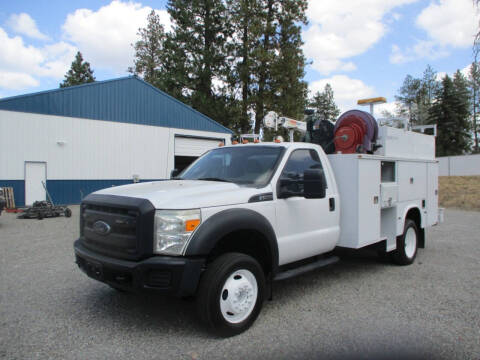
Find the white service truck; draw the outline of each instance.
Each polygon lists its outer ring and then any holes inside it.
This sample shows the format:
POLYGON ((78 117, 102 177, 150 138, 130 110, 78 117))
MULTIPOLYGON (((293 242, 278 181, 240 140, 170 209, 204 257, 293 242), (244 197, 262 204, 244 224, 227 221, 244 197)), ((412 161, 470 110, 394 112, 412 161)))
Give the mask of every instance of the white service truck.
MULTIPOLYGON (((394 262, 400 265, 409 265, 415 260, 417 249, 425 247, 425 229, 438 222, 437 162, 434 157, 434 137, 381 126, 378 132, 378 146, 370 153, 338 153, 326 155, 321 146, 309 143, 264 143, 224 146, 208 151, 179 175, 169 180, 128 185, 105 189, 88 195, 81 203, 80 237, 74 244, 76 263, 89 276, 119 290, 130 291, 149 291, 183 297, 195 296, 200 319, 223 336, 235 335, 247 329, 258 316, 264 300, 271 292, 272 282, 294 276, 337 261, 336 248, 358 249, 375 244, 389 254, 394 262)), ((344 133, 340 140, 348 140, 344 133)))

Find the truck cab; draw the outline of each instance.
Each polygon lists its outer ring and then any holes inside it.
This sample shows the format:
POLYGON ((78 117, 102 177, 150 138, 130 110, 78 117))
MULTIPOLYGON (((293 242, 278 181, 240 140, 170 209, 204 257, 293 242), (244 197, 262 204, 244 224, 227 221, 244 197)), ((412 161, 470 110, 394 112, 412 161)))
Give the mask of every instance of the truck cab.
MULTIPOLYGON (((348 221, 341 218, 342 211, 350 215, 360 210, 351 208, 349 198, 342 199, 331 162, 320 146, 308 143, 260 143, 219 147, 206 153, 176 177, 169 180, 120 186, 101 190, 89 195, 82 201, 80 219, 80 237, 74 244, 76 263, 89 276, 119 290, 141 292, 155 292, 181 297, 196 296, 199 317, 205 324, 223 336, 235 335, 247 329, 256 319, 273 281, 289 277, 338 260, 331 252, 338 246, 360 248, 360 228, 348 229, 348 221)), ((413 262, 418 246, 423 246, 422 229, 425 225, 420 205, 411 206, 398 222, 397 213, 384 212, 393 218, 383 218, 381 190, 378 185, 377 193, 369 200, 379 209, 373 223, 378 224, 378 234, 373 232, 366 244, 379 243, 396 257, 397 263, 406 264, 413 262), (382 233, 382 226, 389 230, 388 234, 382 233)), ((345 166, 334 160, 337 173, 343 167, 354 167, 355 160, 345 166)), ((380 169, 378 174, 370 174, 380 182, 380 169)), ((348 181, 343 177, 342 184, 348 188, 348 181)))

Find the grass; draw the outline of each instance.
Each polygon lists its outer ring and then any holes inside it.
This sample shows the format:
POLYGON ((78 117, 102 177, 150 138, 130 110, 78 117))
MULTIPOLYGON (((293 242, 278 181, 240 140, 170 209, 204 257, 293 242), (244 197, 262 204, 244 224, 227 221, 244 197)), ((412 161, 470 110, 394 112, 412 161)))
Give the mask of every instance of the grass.
POLYGON ((469 210, 480 211, 480 176, 441 176, 439 179, 439 206, 447 208, 455 208, 465 210, 469 210))

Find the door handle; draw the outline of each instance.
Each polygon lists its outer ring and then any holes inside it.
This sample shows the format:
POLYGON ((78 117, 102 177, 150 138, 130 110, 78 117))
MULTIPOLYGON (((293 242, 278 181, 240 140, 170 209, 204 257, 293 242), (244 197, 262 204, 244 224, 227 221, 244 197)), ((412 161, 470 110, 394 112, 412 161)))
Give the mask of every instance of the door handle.
POLYGON ((329 210, 331 211, 335 211, 335 198, 329 198, 329 210))

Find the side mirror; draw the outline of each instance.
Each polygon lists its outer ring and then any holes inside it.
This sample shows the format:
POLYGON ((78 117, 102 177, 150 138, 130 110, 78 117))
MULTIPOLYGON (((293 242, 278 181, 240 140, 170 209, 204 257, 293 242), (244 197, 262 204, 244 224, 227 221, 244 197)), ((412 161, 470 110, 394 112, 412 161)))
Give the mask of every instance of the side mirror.
POLYGON ((309 169, 304 171, 304 197, 308 199, 313 199, 324 198, 326 195, 326 183, 323 169, 309 169))
POLYGON ((181 171, 178 169, 174 169, 171 171, 170 178, 171 179, 173 179, 177 177, 181 171))
POLYGON ((298 188, 302 181, 300 180, 293 179, 287 178, 283 178, 279 180, 277 193, 277 197, 280 199, 285 199, 291 197, 299 196, 303 196, 303 192, 295 192, 291 190, 292 187, 297 188, 298 188))

